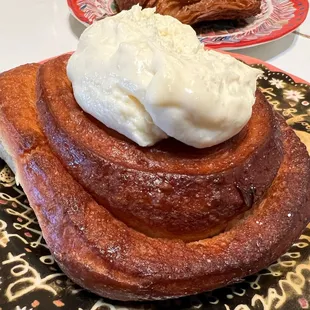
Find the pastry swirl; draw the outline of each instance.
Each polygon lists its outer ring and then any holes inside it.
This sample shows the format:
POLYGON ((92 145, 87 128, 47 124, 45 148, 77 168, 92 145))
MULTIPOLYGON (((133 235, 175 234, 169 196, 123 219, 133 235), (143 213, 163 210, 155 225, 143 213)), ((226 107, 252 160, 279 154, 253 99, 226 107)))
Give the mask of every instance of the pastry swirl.
POLYGON ((257 99, 253 109, 253 116, 248 125, 240 134, 218 146, 201 150, 190 147, 171 139, 162 142, 151 148, 143 148, 97 122, 81 110, 74 98, 71 86, 66 75, 66 63, 70 56, 66 55, 43 64, 38 73, 38 112, 42 127, 51 147, 66 168, 74 177, 98 202, 102 204, 117 218, 129 226, 151 237, 177 238, 187 241, 199 240, 216 234, 224 230, 235 217, 241 215, 255 203, 260 201, 274 179, 282 159, 282 143, 271 107, 266 104, 262 94, 257 92, 257 99))
MULTIPOLYGON (((43 65, 25 65, 0 75, 0 140, 14 163, 14 168, 40 224, 45 240, 59 265, 69 277, 82 286, 102 296, 122 300, 153 300, 177 297, 206 291, 238 281, 243 277, 256 272, 271 263, 289 248, 309 222, 310 216, 309 194, 310 180, 310 163, 305 147, 281 117, 272 111, 263 96, 258 92, 253 116, 245 130, 231 140, 215 149, 196 153, 193 161, 196 171, 181 161, 190 162, 189 149, 184 149, 183 153, 173 153, 174 148, 182 147, 172 140, 170 144, 158 146, 154 151, 140 149, 124 138, 99 125, 75 106, 70 84, 64 74, 67 56, 62 56, 43 65), (110 183, 109 191, 113 196, 116 192, 114 178, 126 178, 126 174, 133 170, 145 173, 183 175, 198 179, 203 173, 212 175, 224 172, 232 175, 222 180, 228 184, 237 180, 248 186, 241 167, 251 160, 251 165, 246 169, 248 179, 253 181, 259 189, 248 204, 243 194, 239 195, 242 207, 234 209, 232 217, 225 215, 217 223, 225 223, 217 235, 182 239, 168 236, 164 238, 139 231, 124 222, 111 208, 108 198, 98 198, 95 193, 87 189, 96 179, 90 176, 98 174, 100 169, 112 177, 100 180, 110 183), (213 158, 211 154, 235 157, 235 167, 224 166, 224 160, 211 169, 203 170, 205 157, 213 158), (242 157, 242 146, 249 138, 254 125, 258 134, 254 134, 251 140, 253 149, 247 146, 248 154, 242 157), (104 151, 110 164, 99 167, 97 158, 101 158, 104 151), (96 151, 89 146, 92 142, 100 148, 96 151), (267 153, 272 148, 274 163, 267 153), (125 170, 115 173, 120 165, 125 170), (86 166, 90 169, 85 180, 86 166), (36 76, 38 99, 36 104, 36 76), (149 166, 145 159, 155 163, 149 166), (259 122, 260 113, 265 116, 259 122), (73 160, 65 156, 67 151, 73 160), (253 172, 262 173, 260 178, 253 172), (88 163, 93 159, 93 167, 88 163), (252 167, 259 161, 257 168, 252 167), (128 163, 123 159, 128 156, 128 163), (67 108, 72 111, 68 115, 67 108)), ((164 193, 170 193, 164 186, 164 193)))
POLYGON ((227 19, 245 19, 260 13, 261 0, 233 0, 193 0, 179 1, 151 0, 116 0, 119 10, 129 10, 134 5, 138 4, 145 8, 149 8, 156 7, 156 12, 165 15, 169 15, 181 21, 182 23, 191 25, 203 21, 211 21, 227 19))

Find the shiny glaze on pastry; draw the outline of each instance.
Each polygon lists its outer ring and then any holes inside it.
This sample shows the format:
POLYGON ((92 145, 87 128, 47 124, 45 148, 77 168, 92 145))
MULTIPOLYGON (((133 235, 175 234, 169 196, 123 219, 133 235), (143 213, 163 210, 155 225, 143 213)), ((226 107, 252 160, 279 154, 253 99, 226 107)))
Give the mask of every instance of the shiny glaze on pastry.
MULTIPOLYGON (((36 214, 48 247, 62 269, 73 281, 98 294, 109 298, 123 300, 152 300, 170 298, 203 292, 238 281, 245 276, 256 272, 270 264, 288 249, 306 226, 310 218, 309 192, 310 184, 310 170, 309 157, 305 147, 279 114, 273 114, 274 123, 282 143, 282 159, 274 179, 261 201, 257 202, 241 217, 236 217, 226 231, 213 237, 190 242, 185 242, 179 239, 152 238, 129 227, 110 213, 104 204, 99 204, 70 173, 52 150, 39 123, 36 107, 35 80, 39 65, 25 65, 0 75, 0 139, 7 152, 14 162, 15 170, 32 207, 36 214)), ((57 94, 57 99, 66 104, 70 85, 63 81, 63 92, 57 94)), ((64 58, 59 59, 65 64, 64 58)))

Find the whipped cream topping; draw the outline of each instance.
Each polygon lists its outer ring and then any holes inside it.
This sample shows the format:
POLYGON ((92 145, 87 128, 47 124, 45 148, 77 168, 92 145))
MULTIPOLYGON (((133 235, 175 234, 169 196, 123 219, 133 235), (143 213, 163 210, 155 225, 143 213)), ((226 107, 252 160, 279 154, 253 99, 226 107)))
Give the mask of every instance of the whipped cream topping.
POLYGON ((67 72, 72 84, 76 100, 82 109, 109 127, 124 135, 141 146, 150 146, 161 140, 170 136, 196 148, 203 148, 218 144, 237 134, 246 124, 250 118, 255 100, 256 81, 261 72, 242 63, 228 55, 205 49, 198 39, 194 30, 189 26, 183 24, 173 17, 156 14, 154 9, 142 9, 138 5, 129 10, 96 22, 85 30, 80 39, 77 49, 68 62, 67 72))

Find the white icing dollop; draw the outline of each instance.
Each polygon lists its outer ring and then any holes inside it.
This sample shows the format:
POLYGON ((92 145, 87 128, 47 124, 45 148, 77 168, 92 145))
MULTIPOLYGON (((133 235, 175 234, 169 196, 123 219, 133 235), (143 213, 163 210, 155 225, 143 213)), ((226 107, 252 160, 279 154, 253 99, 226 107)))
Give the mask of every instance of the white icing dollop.
POLYGON ((173 17, 156 14, 154 9, 143 9, 139 6, 134 6, 131 10, 125 11, 97 22, 87 28, 81 36, 77 49, 68 62, 67 72, 72 84, 76 100, 82 109, 109 127, 124 135, 141 146, 150 146, 161 140, 170 136, 196 148, 203 148, 218 144, 237 134, 246 124, 250 118, 255 100, 256 81, 261 72, 242 63, 228 55, 205 49, 198 39, 194 30, 189 26, 183 24, 173 17))

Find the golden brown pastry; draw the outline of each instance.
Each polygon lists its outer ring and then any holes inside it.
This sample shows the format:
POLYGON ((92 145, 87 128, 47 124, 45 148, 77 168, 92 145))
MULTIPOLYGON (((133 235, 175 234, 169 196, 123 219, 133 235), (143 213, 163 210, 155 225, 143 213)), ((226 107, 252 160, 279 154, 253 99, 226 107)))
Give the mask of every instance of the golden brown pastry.
POLYGON ((163 15, 169 15, 174 17, 186 24, 193 24, 204 21, 211 21, 227 19, 244 19, 256 15, 260 13, 261 0, 188 0, 184 1, 179 0, 175 1, 163 0, 153 0, 149 1, 141 0, 115 0, 120 10, 129 10, 134 4, 139 4, 144 8, 156 7, 157 12, 163 15))
MULTIPOLYGON (((310 219, 309 191, 310 185, 310 163, 305 147, 280 116, 270 111, 268 104, 258 91, 255 112, 245 131, 224 146, 218 146, 218 155, 222 151, 236 158, 236 166, 244 164, 245 158, 251 161, 253 154, 262 165, 263 159, 270 161, 268 153, 255 152, 256 147, 259 151, 263 144, 260 137, 252 136, 253 148, 247 156, 238 158, 244 144, 251 135, 252 126, 256 126, 257 132, 264 133, 263 126, 268 126, 263 141, 275 144, 275 168, 262 166, 261 170, 275 169, 277 173, 260 172, 270 179, 270 175, 275 174, 267 190, 265 179, 255 180, 264 192, 246 208, 241 213, 234 211, 233 221, 226 227, 226 231, 213 237, 187 242, 173 238, 157 238, 151 237, 128 226, 108 210, 107 203, 98 204, 92 195, 85 190, 87 183, 79 184, 82 179, 76 171, 92 158, 96 159, 88 175, 99 173, 96 156, 104 156, 100 149, 95 153, 89 152, 89 143, 105 149, 108 165, 100 167, 107 175, 101 182, 110 182, 110 192, 115 193, 115 177, 126 178, 129 169, 117 174, 120 165, 127 169, 132 163, 124 161, 124 157, 113 151, 128 145, 128 151, 138 158, 135 170, 140 170, 148 164, 138 159, 147 158, 155 163, 161 162, 161 166, 154 166, 151 172, 160 175, 159 169, 175 169, 174 174, 181 174, 186 165, 179 165, 172 148, 149 150, 142 156, 139 150, 132 143, 88 119, 75 105, 69 81, 63 74, 67 59, 66 55, 48 63, 40 69, 38 77, 38 109, 35 108, 35 79, 39 65, 26 65, 0 75, 0 139, 7 153, 13 160, 17 175, 37 216, 45 239, 52 253, 65 273, 77 283, 100 295, 114 299, 127 300, 151 300, 177 297, 202 292, 234 282, 265 267, 283 254, 298 237, 310 219), (256 121, 262 112, 269 119, 272 125, 256 121), (74 129, 71 141, 67 134, 72 125, 74 129), (71 162, 64 155, 64 147, 71 156, 71 162), (64 114, 54 110, 62 104, 64 114), (85 134, 90 142, 85 144, 81 136, 85 134), (62 120, 63 114, 68 118, 66 125, 62 120), (72 176, 69 172, 70 163, 76 166, 71 169, 72 176), (101 135, 105 136, 104 140, 96 140, 101 135), (56 142, 64 146, 56 149, 56 142), (45 132, 39 123, 38 113, 45 132), (81 128, 75 127, 78 120, 81 128), (68 115, 67 107, 72 108, 68 115)), ((204 170, 204 165, 198 159, 196 166, 201 175, 212 170, 204 170)), ((179 154, 181 162, 191 156, 187 150, 179 154)), ((217 154, 215 149, 209 153, 202 150, 201 158, 217 154)), ((225 172, 228 167, 218 163, 219 170, 214 173, 225 172)), ((231 175, 230 180, 234 183, 234 178, 240 181, 237 176, 231 175)), ((248 178, 252 181, 252 171, 248 171, 248 178)), ((192 173, 186 173, 193 178, 200 178, 192 173)), ((230 217, 224 216, 221 220, 225 222, 230 217)), ((162 187, 164 196, 167 187, 162 187)), ((192 204, 189 198, 188 207, 192 204)))
POLYGON ((183 239, 188 241, 197 240, 214 235, 224 230, 234 218, 252 207, 253 203, 260 201, 274 179, 282 159, 282 144, 271 107, 266 104, 262 94, 257 91, 257 98, 252 118, 245 129, 232 139, 212 148, 196 149, 172 139, 166 140, 150 148, 143 148, 104 126, 83 112, 75 100, 71 86, 66 74, 66 65, 69 55, 65 55, 50 61, 40 68, 38 76, 38 111, 42 126, 53 150, 69 172, 97 201, 103 204, 110 212, 129 226, 152 237, 162 237, 183 239))

